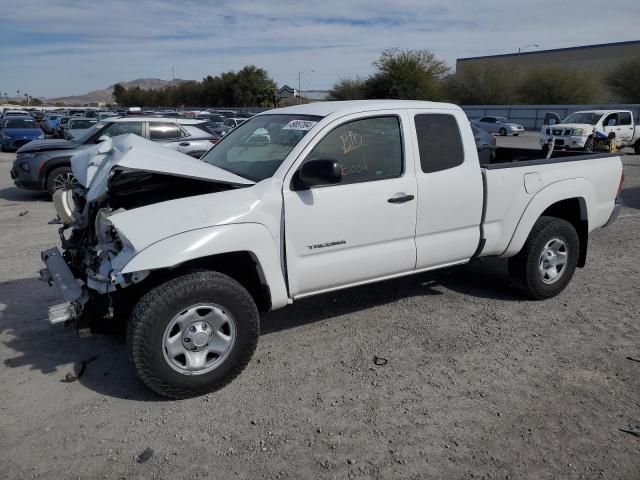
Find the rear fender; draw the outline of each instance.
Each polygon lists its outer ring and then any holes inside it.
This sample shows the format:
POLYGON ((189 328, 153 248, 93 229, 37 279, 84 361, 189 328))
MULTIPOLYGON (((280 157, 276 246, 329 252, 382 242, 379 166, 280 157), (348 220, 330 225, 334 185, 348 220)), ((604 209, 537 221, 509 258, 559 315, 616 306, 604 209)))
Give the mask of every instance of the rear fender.
POLYGON ((572 198, 579 198, 581 207, 581 219, 587 221, 589 226, 593 225, 593 218, 589 218, 593 213, 592 207, 595 203, 595 192, 592 184, 584 178, 575 178, 560 181, 549 185, 538 192, 529 202, 517 226, 507 249, 502 253, 501 257, 511 257, 517 254, 523 247, 534 225, 544 211, 555 203, 572 198))

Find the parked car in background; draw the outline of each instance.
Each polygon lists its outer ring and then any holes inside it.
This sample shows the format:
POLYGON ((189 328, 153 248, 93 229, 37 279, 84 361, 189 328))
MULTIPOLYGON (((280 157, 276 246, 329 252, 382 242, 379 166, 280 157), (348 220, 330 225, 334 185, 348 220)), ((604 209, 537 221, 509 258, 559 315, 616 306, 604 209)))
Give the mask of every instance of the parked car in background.
POLYGON ((14 151, 33 140, 38 139, 44 139, 44 133, 35 120, 29 116, 10 116, 0 121, 0 151, 14 151))
POLYGON ((40 191, 48 191, 51 195, 56 190, 69 187, 75 180, 70 168, 70 157, 108 138, 130 133, 149 139, 170 149, 198 158, 208 151, 219 140, 218 136, 208 132, 203 120, 173 119, 158 117, 121 117, 96 123, 73 141, 52 139, 33 142, 18 150, 11 172, 15 185, 21 188, 40 191))
POLYGON ((495 153, 497 145, 495 134, 492 134, 472 124, 471 127, 473 133, 480 162, 481 165, 492 163, 495 157, 495 153))
POLYGON ((44 117, 41 123, 41 127, 47 135, 53 135, 59 123, 61 116, 60 114, 53 112, 47 112, 44 117))
POLYGON ((97 124, 99 120, 83 117, 72 117, 68 122, 65 128, 64 133, 65 134, 64 138, 68 140, 72 140, 75 138, 80 136, 93 126, 97 124))
POLYGON ((118 114, 114 112, 102 111, 97 113, 97 120, 100 121, 110 118, 115 118, 119 116, 118 114))
POLYGON ((524 131, 524 127, 521 125, 511 121, 504 117, 487 116, 473 122, 474 125, 490 133, 496 133, 502 136, 510 135, 517 136, 524 131))
POLYGON ((543 150, 548 151, 550 142, 554 140, 554 150, 564 149, 569 150, 583 150, 587 152, 593 151, 594 145, 594 135, 598 134, 607 138, 611 134, 615 135, 614 140, 616 148, 633 147, 636 154, 640 155, 640 126, 636 123, 632 112, 627 110, 590 110, 574 112, 561 121, 558 115, 552 112, 547 113, 541 133, 540 143, 543 150))
POLYGON ((216 113, 225 117, 226 118, 233 118, 237 117, 237 112, 232 110, 215 110, 214 113, 216 113))
POLYGON ((43 119, 46 113, 40 110, 31 110, 29 113, 31 117, 35 119, 37 123, 40 123, 43 119))
POLYGON ((235 128, 246 121, 248 119, 246 118, 226 118, 223 124, 223 125, 232 129, 235 128))
POLYGON ((209 131, 219 136, 225 136, 233 128, 224 124, 225 118, 218 114, 210 114, 205 121, 205 123, 209 131))
POLYGON ((53 136, 56 138, 60 138, 61 139, 65 138, 64 135, 64 129, 66 125, 71 117, 66 115, 60 117, 58 122, 53 132, 53 136))
POLYGON ((5 111, 2 118, 6 118, 12 116, 18 116, 22 117, 25 116, 29 116, 29 112, 24 110, 8 110, 6 111, 5 111))

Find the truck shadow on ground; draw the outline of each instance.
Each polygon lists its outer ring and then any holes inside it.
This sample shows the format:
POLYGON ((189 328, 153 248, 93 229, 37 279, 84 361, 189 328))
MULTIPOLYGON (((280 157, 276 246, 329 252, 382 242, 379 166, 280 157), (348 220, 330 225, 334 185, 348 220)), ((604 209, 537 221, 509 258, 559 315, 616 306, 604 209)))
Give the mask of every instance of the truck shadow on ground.
POLYGON ((621 194, 622 201, 624 206, 629 208, 640 209, 640 187, 627 187, 629 188, 624 188, 621 194))
MULTIPOLYGON (((54 382, 66 382, 69 389, 87 388, 108 396, 141 401, 155 401, 163 399, 148 390, 137 380, 128 364, 124 335, 94 335, 81 339, 73 328, 60 325, 50 326, 46 320, 48 306, 62 302, 55 287, 49 287, 35 278, 27 278, 0 283, 0 335, 2 339, 4 354, 4 368, 26 369, 37 372, 43 377, 40 381, 44 392, 47 384, 54 382)), ((20 378, 10 373, 4 379, 15 378, 17 383, 20 378)))
POLYGON ((42 192, 23 190, 16 187, 7 187, 9 188, 0 189, 0 199, 17 202, 46 202, 51 201, 47 192, 42 192))
MULTIPOLYGON (((0 335, 4 344, 5 356, 4 367, 27 369, 41 373, 43 388, 50 382, 67 382, 70 389, 81 386, 107 396, 138 401, 163 401, 164 399, 147 390, 137 379, 128 363, 124 334, 96 335, 80 339, 72 327, 51 326, 45 321, 48 306, 62 302, 56 290, 33 278, 27 278, 0 283, 0 335)), ((261 333, 265 335, 296 327, 395 302, 407 298, 429 295, 436 296, 451 293, 508 301, 519 301, 523 298, 509 287, 505 261, 498 259, 486 259, 450 269, 420 274, 318 296, 297 302, 287 308, 263 315, 261 333)), ((19 378, 8 374, 8 378, 19 378)))
POLYGON ((509 281, 506 261, 502 259, 490 258, 478 260, 466 265, 423 273, 312 297, 300 300, 286 308, 265 314, 261 322, 261 334, 265 335, 306 324, 324 320, 396 302, 406 298, 429 295, 434 296, 443 295, 446 291, 455 292, 463 295, 505 301, 523 301, 524 297, 508 285, 509 281))

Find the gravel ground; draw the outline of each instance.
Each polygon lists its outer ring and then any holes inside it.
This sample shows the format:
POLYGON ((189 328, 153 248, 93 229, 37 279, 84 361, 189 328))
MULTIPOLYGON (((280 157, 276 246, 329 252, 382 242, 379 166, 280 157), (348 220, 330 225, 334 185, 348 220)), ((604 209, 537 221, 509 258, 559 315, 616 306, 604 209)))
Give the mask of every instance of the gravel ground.
MULTIPOLYGON (((14 154, 0 154, 0 221, 2 225, 0 259, 0 457, 3 478, 292 478, 572 478, 640 479, 640 437, 620 430, 640 430, 640 254, 640 157, 625 155, 625 208, 615 225, 592 234, 588 262, 560 296, 543 302, 526 301, 509 287, 504 261, 489 259, 463 266, 308 299, 263 317, 261 341, 252 363, 238 379, 219 392, 186 401, 166 401, 150 393, 134 377, 127 364, 124 340, 118 336, 93 336, 81 339, 71 330, 45 323, 47 307, 60 301, 56 290, 36 281, 40 250, 57 243, 56 226, 46 224, 55 214, 45 196, 14 189, 8 173, 14 154), (65 383, 67 373, 79 379, 65 383)), ((535 134, 521 139, 499 139, 500 143, 535 143, 535 134)))

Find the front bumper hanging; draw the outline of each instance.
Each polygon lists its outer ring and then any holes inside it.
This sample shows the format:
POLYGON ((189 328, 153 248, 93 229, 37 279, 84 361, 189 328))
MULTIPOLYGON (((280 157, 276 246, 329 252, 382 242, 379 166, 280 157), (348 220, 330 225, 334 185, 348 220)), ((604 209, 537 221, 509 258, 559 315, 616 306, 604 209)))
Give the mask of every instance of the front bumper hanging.
POLYGON ((73 320, 79 316, 81 307, 84 303, 83 299, 84 295, 83 290, 57 247, 54 247, 41 252, 41 257, 47 268, 40 270, 41 280, 51 285, 53 282, 65 300, 64 303, 53 306, 49 308, 49 323, 55 324, 73 320))

